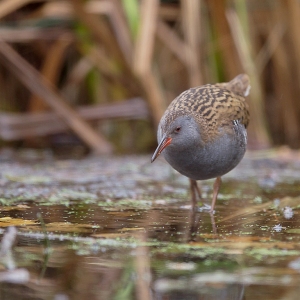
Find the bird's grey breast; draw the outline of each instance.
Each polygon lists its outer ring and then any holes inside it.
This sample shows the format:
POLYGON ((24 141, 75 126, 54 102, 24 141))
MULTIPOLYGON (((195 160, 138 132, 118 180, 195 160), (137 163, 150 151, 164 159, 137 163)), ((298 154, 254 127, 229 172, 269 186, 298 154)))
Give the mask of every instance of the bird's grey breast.
POLYGON ((227 128, 220 129, 220 136, 216 139, 205 144, 195 144, 194 146, 183 149, 177 149, 170 147, 166 148, 163 154, 172 167, 182 174, 195 180, 201 180, 208 179, 224 175, 234 168, 241 160, 245 154, 247 141, 247 133, 244 125, 236 119, 229 124, 227 128))

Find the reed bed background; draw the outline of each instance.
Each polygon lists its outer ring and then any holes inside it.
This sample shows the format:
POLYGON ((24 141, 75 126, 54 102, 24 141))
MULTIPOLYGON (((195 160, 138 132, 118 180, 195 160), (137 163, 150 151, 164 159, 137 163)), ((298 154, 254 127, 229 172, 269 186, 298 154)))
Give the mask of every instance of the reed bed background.
POLYGON ((241 72, 249 73, 252 88, 250 97, 251 121, 249 131, 249 148, 256 149, 280 145, 300 148, 300 0, 193 0, 171 1, 145 0, 91 0, 87 1, 73 0, 1 0, 0 7, 0 145, 49 147, 58 142, 62 133, 63 139, 71 140, 65 137, 76 136, 89 148, 101 153, 119 152, 126 153, 151 151, 156 143, 156 127, 162 114, 169 103, 182 91, 192 86, 229 80, 241 72))

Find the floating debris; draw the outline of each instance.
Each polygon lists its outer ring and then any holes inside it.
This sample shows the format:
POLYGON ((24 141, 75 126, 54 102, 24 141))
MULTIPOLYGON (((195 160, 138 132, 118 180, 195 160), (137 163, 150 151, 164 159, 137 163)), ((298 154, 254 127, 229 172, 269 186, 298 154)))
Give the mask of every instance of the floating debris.
POLYGON ((273 230, 277 232, 281 232, 283 228, 281 225, 282 224, 276 224, 273 228, 273 230))
POLYGON ((294 213, 292 208, 287 206, 288 207, 284 207, 283 212, 284 217, 287 219, 291 219, 293 217, 294 213))

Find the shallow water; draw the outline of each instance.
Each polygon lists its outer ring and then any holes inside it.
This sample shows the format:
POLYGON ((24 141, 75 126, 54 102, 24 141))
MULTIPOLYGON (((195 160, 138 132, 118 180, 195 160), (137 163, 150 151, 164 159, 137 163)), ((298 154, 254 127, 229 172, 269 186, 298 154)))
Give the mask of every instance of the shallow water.
MULTIPOLYGON (((271 152, 249 154, 236 169, 224 177, 214 216, 200 209, 196 214, 191 214, 187 179, 173 171, 162 159, 151 165, 147 156, 131 157, 98 158, 94 157, 81 160, 55 160, 51 158, 35 160, 2 160, 0 164, 0 218, 1 236, 7 226, 16 226, 18 230, 17 240, 10 254, 1 253, 2 266, 0 270, 0 299, 189 299, 297 299, 300 291, 300 222, 299 215, 300 193, 300 162, 294 159, 278 157, 271 152), (6 271, 11 258, 15 267, 10 271, 6 271), (22 270, 27 272, 28 276, 22 277, 22 270), (8 274, 14 273, 8 280, 8 274)), ((210 203, 213 181, 206 181, 202 183, 203 199, 199 204, 210 203)))

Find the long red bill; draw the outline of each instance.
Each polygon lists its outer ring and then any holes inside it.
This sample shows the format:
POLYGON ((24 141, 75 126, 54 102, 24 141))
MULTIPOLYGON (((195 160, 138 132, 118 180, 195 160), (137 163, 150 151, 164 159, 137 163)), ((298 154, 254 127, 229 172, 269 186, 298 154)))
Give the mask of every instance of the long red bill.
POLYGON ((169 144, 170 146, 170 144, 172 140, 172 138, 168 137, 164 137, 159 144, 154 153, 152 157, 151 162, 153 162, 161 153, 169 144))

